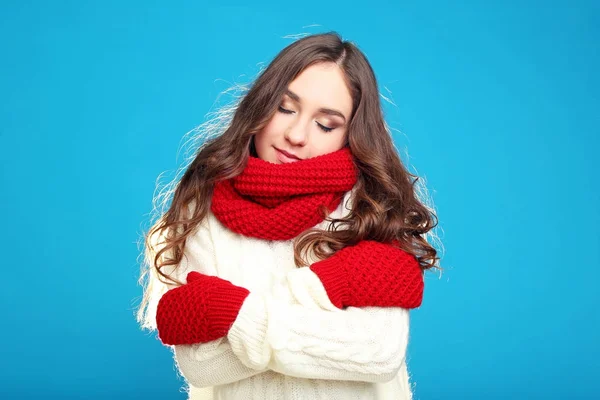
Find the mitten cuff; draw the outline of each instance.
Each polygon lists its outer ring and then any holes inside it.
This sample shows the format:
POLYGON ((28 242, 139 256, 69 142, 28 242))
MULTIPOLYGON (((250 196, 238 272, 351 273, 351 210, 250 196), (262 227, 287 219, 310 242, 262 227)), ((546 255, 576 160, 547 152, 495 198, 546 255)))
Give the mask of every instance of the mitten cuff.
POLYGON ((332 303, 339 308, 343 308, 346 302, 348 295, 348 281, 345 270, 339 266, 341 261, 334 253, 334 255, 324 260, 319 261, 311 265, 310 268, 320 279, 332 303))
POLYGON ((238 316, 239 311, 250 292, 245 288, 234 285, 227 281, 223 281, 222 284, 216 286, 211 292, 211 304, 207 311, 207 316, 210 323, 210 331, 208 340, 214 340, 226 336, 230 328, 238 316))

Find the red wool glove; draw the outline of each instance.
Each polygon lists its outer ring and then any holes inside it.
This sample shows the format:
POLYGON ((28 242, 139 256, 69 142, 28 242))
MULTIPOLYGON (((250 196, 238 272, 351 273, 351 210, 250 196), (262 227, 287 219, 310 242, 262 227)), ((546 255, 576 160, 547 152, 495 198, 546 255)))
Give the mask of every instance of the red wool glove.
POLYGON ((191 344, 208 342, 226 336, 231 326, 234 322, 244 301, 250 292, 245 288, 237 286, 226 280, 213 276, 205 275, 194 271, 187 274, 187 284, 167 291, 159 300, 156 318, 158 332, 160 340, 167 345, 191 344))
POLYGON ((415 308, 421 306, 424 288, 423 275, 417 259, 412 255, 391 245, 369 240, 364 240, 353 246, 345 247, 328 258, 312 264, 310 268, 321 280, 332 303, 339 308, 351 306, 356 307, 392 307, 415 308))

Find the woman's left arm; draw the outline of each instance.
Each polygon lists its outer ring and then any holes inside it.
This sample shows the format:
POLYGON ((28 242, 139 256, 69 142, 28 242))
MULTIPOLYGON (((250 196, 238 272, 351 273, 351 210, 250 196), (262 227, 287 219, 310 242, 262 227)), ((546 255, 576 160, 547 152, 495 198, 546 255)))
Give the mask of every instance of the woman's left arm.
POLYGON ((288 274, 287 280, 276 287, 274 294, 264 294, 250 293, 244 302, 235 321, 228 332, 227 336, 233 351, 244 364, 252 368, 268 368, 283 374, 302 378, 381 382, 389 381, 394 378, 405 361, 409 332, 409 309, 395 307, 351 307, 340 309, 333 305, 315 274, 307 268, 301 268, 288 274), (281 301, 290 296, 290 301, 281 301))

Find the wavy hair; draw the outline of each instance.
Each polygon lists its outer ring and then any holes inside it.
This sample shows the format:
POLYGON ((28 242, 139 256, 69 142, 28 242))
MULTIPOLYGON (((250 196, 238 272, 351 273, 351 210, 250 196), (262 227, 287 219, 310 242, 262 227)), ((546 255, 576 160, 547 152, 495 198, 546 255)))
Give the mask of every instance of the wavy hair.
MULTIPOLYGON (((317 63, 336 63, 342 71, 353 100, 353 108, 348 127, 347 145, 350 149, 359 172, 352 208, 346 218, 332 219, 323 214, 331 223, 328 231, 310 229, 294 239, 294 258, 297 266, 307 266, 303 256, 310 250, 319 258, 365 239, 383 242, 392 242, 418 259, 422 269, 439 268, 437 251, 426 239, 427 234, 437 225, 437 217, 426 201, 419 198, 425 191, 424 185, 418 185, 419 177, 408 172, 401 161, 384 118, 375 74, 365 55, 352 42, 344 41, 335 31, 307 36, 297 40, 283 49, 232 107, 223 109, 214 120, 203 125, 199 131, 215 132, 215 127, 225 124, 227 128, 211 137, 206 137, 187 166, 181 179, 165 193, 159 194, 166 205, 169 195, 174 191, 171 203, 145 235, 145 261, 140 283, 152 268, 157 276, 177 285, 184 284, 161 271, 168 266, 177 267, 183 256, 186 239, 205 217, 210 207, 213 189, 216 182, 237 176, 242 172, 250 155, 257 157, 252 139, 269 121, 278 108, 289 83, 306 68, 317 63)), ((142 304, 138 312, 138 321, 144 322, 150 289, 146 287, 142 304)))

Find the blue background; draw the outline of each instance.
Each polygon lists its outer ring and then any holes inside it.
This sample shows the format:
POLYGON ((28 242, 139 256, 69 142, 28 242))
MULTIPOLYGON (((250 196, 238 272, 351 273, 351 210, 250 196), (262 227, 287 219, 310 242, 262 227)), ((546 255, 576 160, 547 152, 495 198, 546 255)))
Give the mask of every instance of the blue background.
POLYGON ((394 101, 384 106, 398 148, 409 153, 409 169, 424 178, 439 217, 443 275, 428 274, 423 305, 412 313, 408 366, 416 382, 415 399, 591 399, 600 396, 598 284, 600 203, 597 177, 600 124, 599 75, 600 5, 594 1, 435 2, 429 1, 368 2, 369 7, 343 2, 264 2, 259 6, 241 3, 219 6, 198 2, 118 1, 2 1, 0 8, 0 150, 3 230, 0 239, 2 254, 0 398, 183 399, 170 351, 151 334, 140 331, 133 316, 141 295, 137 243, 147 224, 157 177, 162 173, 172 174, 183 161, 179 152, 184 134, 204 121, 218 95, 234 83, 246 83, 291 40, 285 36, 334 30, 358 44, 374 66, 382 93, 394 101))

